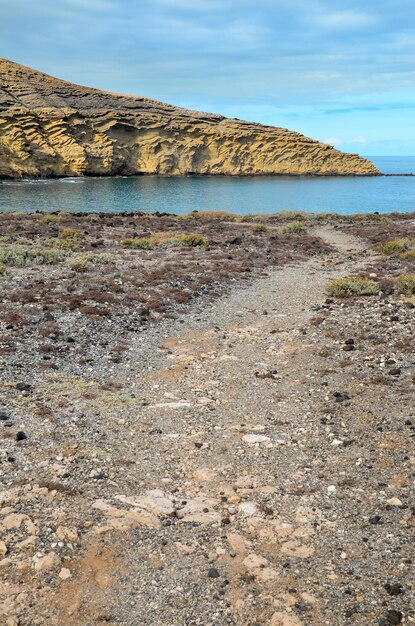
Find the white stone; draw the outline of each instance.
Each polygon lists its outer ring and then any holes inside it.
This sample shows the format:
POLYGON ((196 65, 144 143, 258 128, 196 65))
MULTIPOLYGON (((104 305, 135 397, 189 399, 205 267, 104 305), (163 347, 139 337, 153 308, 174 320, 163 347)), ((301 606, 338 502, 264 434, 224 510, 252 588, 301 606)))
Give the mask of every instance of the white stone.
POLYGON ((59 573, 59 577, 60 579, 65 580, 69 579, 72 575, 70 570, 66 568, 62 568, 59 573))
POLYGON ((254 502, 246 501, 248 502, 244 502, 239 505, 239 510, 248 515, 253 515, 257 513, 257 507, 255 503, 254 502))
POLYGON ((264 435, 256 434, 247 434, 242 437, 243 441, 249 444, 253 444, 267 442, 271 439, 270 438, 264 435))

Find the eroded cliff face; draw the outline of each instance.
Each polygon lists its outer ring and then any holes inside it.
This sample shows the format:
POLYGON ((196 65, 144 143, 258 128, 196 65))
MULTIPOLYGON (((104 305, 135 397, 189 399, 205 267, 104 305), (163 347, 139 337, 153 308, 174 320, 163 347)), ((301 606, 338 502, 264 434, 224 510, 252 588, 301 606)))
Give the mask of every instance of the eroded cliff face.
POLYGON ((73 85, 0 58, 0 178, 11 178, 49 176, 120 175, 147 174, 178 175, 194 174, 213 175, 375 175, 380 173, 371 162, 355 154, 347 154, 295 132, 284 129, 230 119, 217 115, 190 111, 142 97, 121 95, 73 85))

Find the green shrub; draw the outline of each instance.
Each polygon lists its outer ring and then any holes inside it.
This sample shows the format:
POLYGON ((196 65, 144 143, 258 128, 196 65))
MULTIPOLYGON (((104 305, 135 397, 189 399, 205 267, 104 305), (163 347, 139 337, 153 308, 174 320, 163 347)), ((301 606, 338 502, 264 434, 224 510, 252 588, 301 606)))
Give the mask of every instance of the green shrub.
POLYGON ((121 244, 124 248, 131 249, 137 249, 152 250, 156 248, 187 247, 207 246, 208 242, 202 235, 193 233, 176 235, 166 232, 168 233, 157 233, 148 238, 126 239, 122 240, 121 244))
POLYGON ((415 248, 413 249, 408 250, 401 254, 401 257, 405 259, 415 260, 415 248))
POLYGON ((396 282, 398 290, 401 293, 408 296, 415 295, 415 274, 409 274, 407 275, 403 275, 399 276, 396 282))
POLYGON ((37 265, 52 265, 56 264, 60 262, 64 259, 66 255, 60 250, 44 248, 45 249, 33 249, 29 250, 29 263, 37 265))
POLYGON ((257 216, 253 214, 246 214, 248 215, 244 215, 239 218, 239 221, 243 223, 249 223, 255 221, 255 220, 257 216))
POLYGON ((54 248, 54 249, 70 253, 71 252, 76 252, 80 246, 78 240, 74 239, 70 239, 50 238, 45 241, 46 244, 54 248))
POLYGON ((59 232, 58 237, 61 239, 80 239, 82 238, 82 234, 78 231, 74 229, 67 228, 59 232))
POLYGON ((253 228, 253 233, 263 233, 267 232, 267 227, 263 224, 255 224, 253 228))
POLYGON ((201 219, 214 220, 231 221, 235 221, 239 219, 237 215, 229 212, 223 211, 196 211, 196 210, 180 217, 183 219, 194 219, 196 220, 201 219))
POLYGON ((126 238, 120 242, 123 247, 127 249, 135 249, 152 250, 154 247, 149 238, 126 238))
POLYGON ((309 219, 310 219, 310 214, 307 213, 302 211, 294 211, 286 210, 273 215, 272 217, 276 219, 281 219, 286 220, 288 219, 298 221, 305 221, 309 219))
POLYGON ((103 253, 94 253, 90 252, 79 255, 74 258, 69 260, 69 264, 70 268, 79 273, 83 273, 93 269, 94 266, 107 265, 115 265, 115 259, 110 255, 103 253))
POLYGON ((293 221, 288 224, 284 227, 283 232, 289 234, 303 235, 307 233, 307 229, 306 227, 302 222, 298 221, 293 221))
POLYGON ((387 220, 384 216, 373 213, 361 214, 357 213, 351 215, 351 219, 355 222, 360 223, 367 221, 376 222, 386 222, 387 220))
POLYGON ((3 263, 0 263, 0 276, 6 275, 5 274, 7 270, 7 266, 3 263))
POLYGON ((338 297, 359 296, 366 296, 377 295, 379 291, 378 285, 373 281, 364 277, 346 277, 348 278, 335 279, 330 281, 326 288, 326 293, 330 296, 338 297))
POLYGON ((343 219, 341 215, 337 213, 327 212, 323 212, 321 213, 313 214, 312 213, 311 218, 317 221, 323 221, 327 219, 330 220, 338 220, 343 219))
POLYGON ((8 266, 23 267, 33 265, 41 265, 46 264, 50 265, 59 263, 64 259, 65 253, 59 250, 54 249, 30 247, 22 244, 16 244, 4 245, 0 245, 0 263, 8 266))
POLYGON ((42 221, 48 224, 53 224, 51 225, 58 223, 60 220, 60 216, 52 214, 48 214, 50 215, 45 215, 41 217, 42 221))
POLYGON ((392 240, 385 243, 381 246, 381 251, 384 256, 392 256, 403 252, 409 249, 411 245, 411 241, 404 239, 399 240, 392 240))
POLYGON ((190 247, 207 246, 208 242, 202 235, 194 233, 190 233, 186 234, 175 235, 174 237, 166 239, 165 242, 161 242, 160 246, 161 245, 166 242, 170 242, 174 245, 185 247, 190 247))

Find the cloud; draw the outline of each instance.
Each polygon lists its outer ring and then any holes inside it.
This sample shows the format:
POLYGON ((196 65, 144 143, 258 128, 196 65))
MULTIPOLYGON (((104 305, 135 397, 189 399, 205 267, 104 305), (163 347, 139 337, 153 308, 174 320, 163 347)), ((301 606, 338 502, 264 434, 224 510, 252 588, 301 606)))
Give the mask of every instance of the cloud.
POLYGON ((377 16, 359 11, 350 10, 340 12, 321 14, 323 15, 318 16, 316 20, 319 25, 325 29, 332 30, 341 30, 360 29, 375 25, 377 21, 377 16))
POLYGON ((356 143, 363 144, 368 142, 368 140, 366 137, 362 136, 358 136, 353 138, 347 143, 356 143))
POLYGON ((364 136, 366 126, 377 122, 379 135, 392 129, 415 138, 415 126, 407 123, 414 109, 415 73, 413 62, 415 10, 414 0, 368 0, 362 5, 361 0, 256 0, 171 0, 25 0, 1 0, 0 38, 3 56, 71 81, 115 91, 142 94, 179 104, 190 103, 201 110, 232 111, 235 116, 261 120, 281 125, 296 116, 295 126, 309 135, 355 137, 364 136))
POLYGON ((325 143, 331 145, 339 145, 343 143, 341 139, 336 137, 330 137, 322 141, 325 143))

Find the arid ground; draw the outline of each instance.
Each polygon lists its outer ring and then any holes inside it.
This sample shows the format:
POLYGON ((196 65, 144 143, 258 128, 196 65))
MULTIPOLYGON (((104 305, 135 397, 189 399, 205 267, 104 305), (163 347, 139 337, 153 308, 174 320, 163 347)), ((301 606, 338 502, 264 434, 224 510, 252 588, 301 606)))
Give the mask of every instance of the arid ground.
POLYGON ((7 626, 197 626, 383 626, 415 623, 414 541, 415 419, 414 397, 415 215, 353 216, 286 214, 240 218, 225 214, 174 216, 71 214, 0 214, 1 489, 0 516, 0 624, 7 626))

